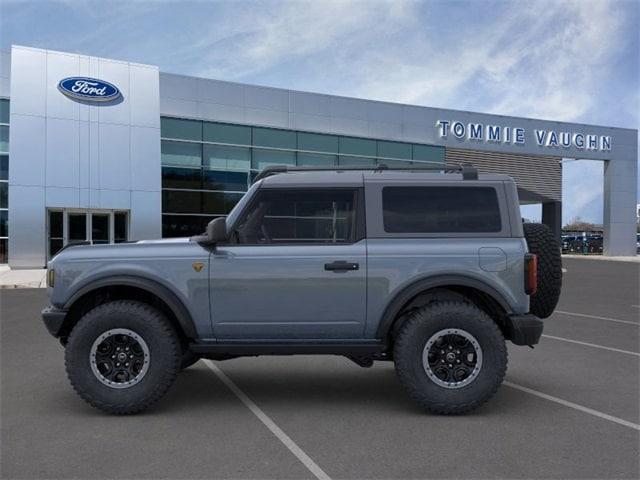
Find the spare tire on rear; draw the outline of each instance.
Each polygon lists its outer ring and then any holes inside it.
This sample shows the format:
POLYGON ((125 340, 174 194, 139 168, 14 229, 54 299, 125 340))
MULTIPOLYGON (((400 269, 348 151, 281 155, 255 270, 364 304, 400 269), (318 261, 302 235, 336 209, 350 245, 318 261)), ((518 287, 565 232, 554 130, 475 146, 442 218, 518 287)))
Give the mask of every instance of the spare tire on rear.
POLYGON ((529 251, 537 256, 537 277, 538 281, 537 290, 530 298, 530 312, 540 318, 547 318, 552 314, 558 302, 560 296, 562 283, 562 267, 560 246, 553 233, 545 224, 524 223, 523 228, 529 251))

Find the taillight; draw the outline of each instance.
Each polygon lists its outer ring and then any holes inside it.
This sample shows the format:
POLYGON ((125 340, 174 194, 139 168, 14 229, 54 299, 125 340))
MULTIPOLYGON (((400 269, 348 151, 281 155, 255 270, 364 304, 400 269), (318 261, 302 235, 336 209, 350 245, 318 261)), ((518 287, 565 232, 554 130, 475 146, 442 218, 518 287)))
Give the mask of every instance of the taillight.
POLYGON ((529 253, 525 255, 525 262, 524 266, 525 274, 525 293, 529 295, 535 294, 537 290, 537 284, 538 280, 537 275, 537 255, 529 253))

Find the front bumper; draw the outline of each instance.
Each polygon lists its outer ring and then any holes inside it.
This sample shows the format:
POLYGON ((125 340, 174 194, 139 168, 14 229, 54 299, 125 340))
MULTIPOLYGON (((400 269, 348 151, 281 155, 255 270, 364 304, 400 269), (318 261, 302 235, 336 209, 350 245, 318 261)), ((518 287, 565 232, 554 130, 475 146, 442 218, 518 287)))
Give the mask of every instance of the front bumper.
POLYGON ((516 345, 534 345, 538 343, 542 334, 544 325, 542 320, 531 314, 525 314, 523 315, 512 315, 507 317, 506 326, 506 333, 508 338, 516 345))
POLYGON ((59 337, 62 329, 63 324, 68 311, 55 308, 56 307, 49 306, 42 311, 42 315, 43 321, 49 333, 55 337, 59 337))

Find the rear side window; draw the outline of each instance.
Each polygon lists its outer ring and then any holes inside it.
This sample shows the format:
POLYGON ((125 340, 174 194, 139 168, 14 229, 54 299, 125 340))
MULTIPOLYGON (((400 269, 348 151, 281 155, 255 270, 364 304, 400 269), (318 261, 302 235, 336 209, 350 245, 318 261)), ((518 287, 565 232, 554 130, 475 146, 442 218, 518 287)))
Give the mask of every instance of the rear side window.
POLYGON ((501 231, 501 219, 496 190, 491 187, 387 187, 383 188, 383 214, 384 228, 387 233, 488 233, 501 231))

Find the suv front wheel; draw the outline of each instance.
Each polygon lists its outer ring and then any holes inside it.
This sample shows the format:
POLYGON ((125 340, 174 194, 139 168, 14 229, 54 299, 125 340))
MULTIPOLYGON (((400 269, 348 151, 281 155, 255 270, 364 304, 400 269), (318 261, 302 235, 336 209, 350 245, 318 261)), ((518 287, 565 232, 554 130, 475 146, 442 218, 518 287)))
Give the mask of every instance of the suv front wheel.
POLYGON ((486 313, 470 303, 451 301, 432 303, 413 312, 400 328, 394 344, 394 358, 396 370, 401 382, 413 399, 430 412, 441 414, 459 414, 469 412, 487 401, 497 390, 505 376, 507 364, 507 352, 504 337, 496 324, 486 313))
POLYGON ((74 327, 69 337, 65 352, 65 361, 67 374, 74 389, 89 404, 106 412, 116 414, 132 414, 146 409, 162 397, 173 383, 181 367, 182 355, 179 339, 172 325, 160 311, 145 303, 127 300, 118 300, 99 305, 84 315, 74 327))

